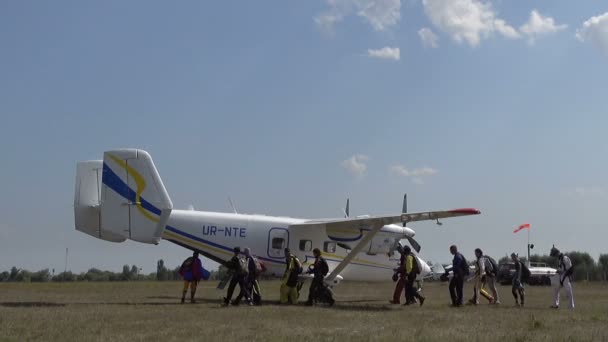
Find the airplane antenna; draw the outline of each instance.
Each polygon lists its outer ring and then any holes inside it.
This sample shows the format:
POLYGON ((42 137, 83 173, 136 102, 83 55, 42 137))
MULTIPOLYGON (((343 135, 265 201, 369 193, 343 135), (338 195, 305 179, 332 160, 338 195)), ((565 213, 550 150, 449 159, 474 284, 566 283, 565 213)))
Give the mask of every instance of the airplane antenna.
POLYGON ((345 210, 344 209, 345 218, 349 218, 350 214, 349 205, 349 198, 347 198, 345 210))
POLYGON ((237 210, 230 197, 231 196, 228 196, 228 200, 232 208, 234 213, 237 214, 238 214, 237 210))
MULTIPOLYGON (((412 237, 411 236, 407 236, 406 238, 410 244, 418 254, 420 251, 421 247, 419 243, 412 237)), ((402 213, 407 213, 408 208, 407 207, 407 193, 405 193, 404 196, 402 208, 402 213)), ((401 224, 405 227, 407 226, 407 221, 405 221, 401 224)))

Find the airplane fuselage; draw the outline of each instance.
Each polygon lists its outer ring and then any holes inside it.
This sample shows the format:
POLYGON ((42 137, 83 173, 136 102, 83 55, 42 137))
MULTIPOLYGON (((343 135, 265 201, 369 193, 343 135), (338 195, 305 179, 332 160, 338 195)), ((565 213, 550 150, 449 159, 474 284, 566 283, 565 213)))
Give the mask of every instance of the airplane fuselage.
MULTIPOLYGON (((271 216, 180 210, 172 210, 162 238, 189 249, 198 251, 205 256, 220 263, 232 258, 234 246, 247 247, 267 266, 267 274, 278 277, 282 276, 285 268, 284 248, 288 247, 306 266, 315 260, 311 250, 318 247, 332 270, 348 254, 347 246, 329 238, 325 231, 313 230, 303 232, 299 230, 290 230, 288 226, 308 221, 304 219, 271 216)), ((394 269, 399 264, 399 254, 390 257, 385 253, 372 254, 361 252, 340 274, 345 280, 374 281, 390 279, 394 269)), ((376 240, 390 244, 404 238, 404 232, 414 233, 411 229, 387 224, 378 234, 376 240)), ((423 275, 431 271, 423 268, 423 275)))

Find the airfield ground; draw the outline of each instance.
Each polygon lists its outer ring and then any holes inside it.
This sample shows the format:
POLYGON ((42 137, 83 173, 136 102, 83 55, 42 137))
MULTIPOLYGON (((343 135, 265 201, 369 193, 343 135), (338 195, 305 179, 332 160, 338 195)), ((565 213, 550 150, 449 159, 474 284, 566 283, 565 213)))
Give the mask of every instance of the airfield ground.
MULTIPOLYGON (((258 307, 220 307, 220 299, 224 292, 215 289, 216 282, 202 282, 198 292, 199 304, 178 304, 182 283, 175 282, 59 283, 36 284, 0 283, 0 341, 50 340, 57 341, 82 341, 87 340, 110 341, 162 340, 175 341, 301 341, 305 340, 326 341, 380 340, 389 341, 407 340, 424 341, 478 341, 496 340, 519 341, 543 340, 550 341, 608 341, 608 284, 575 284, 576 308, 573 312, 566 309, 550 310, 552 294, 549 287, 529 287, 527 308, 514 308, 509 286, 499 287, 503 304, 499 307, 486 305, 452 308, 448 306, 447 283, 425 283, 425 293, 428 299, 423 307, 406 307, 387 304, 393 289, 393 283, 343 283, 336 290, 337 303, 333 308, 296 306, 285 307, 278 305, 278 281, 262 282, 263 293, 270 304, 258 307)), ((469 283, 464 288, 468 298, 471 294, 472 288, 469 283)))

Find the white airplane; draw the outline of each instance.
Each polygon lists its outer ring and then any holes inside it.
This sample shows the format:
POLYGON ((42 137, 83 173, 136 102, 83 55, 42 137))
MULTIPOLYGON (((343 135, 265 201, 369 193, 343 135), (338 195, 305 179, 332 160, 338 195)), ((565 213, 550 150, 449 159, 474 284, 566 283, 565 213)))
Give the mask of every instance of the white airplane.
MULTIPOLYGON (((163 239, 199 253, 204 256, 223 265, 233 256, 233 246, 249 247, 266 266, 269 274, 281 277, 285 268, 284 248, 288 247, 306 266, 315 261, 311 250, 319 248, 331 268, 325 282, 336 284, 343 279, 362 281, 383 281, 390 279, 399 260, 393 253, 401 239, 408 239, 412 243, 415 232, 404 225, 409 222, 440 219, 459 216, 481 214, 477 209, 461 209, 412 213, 400 213, 395 215, 329 219, 309 219, 187 210, 175 210, 151 157, 146 151, 135 149, 121 149, 105 152, 103 160, 86 161, 77 163, 77 170, 74 205, 76 229, 100 239, 113 242, 122 242, 127 239, 150 244, 157 244, 163 239)), ((427 263, 418 258, 422 267, 420 279, 430 274, 431 270, 427 263)))

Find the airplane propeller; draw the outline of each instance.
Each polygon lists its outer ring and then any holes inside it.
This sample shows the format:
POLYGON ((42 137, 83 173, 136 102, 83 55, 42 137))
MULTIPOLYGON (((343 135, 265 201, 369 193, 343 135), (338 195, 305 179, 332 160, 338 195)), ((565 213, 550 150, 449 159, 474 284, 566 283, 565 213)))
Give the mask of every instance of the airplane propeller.
MULTIPOLYGON (((420 252, 421 248, 420 244, 413 238, 408 236, 406 238, 408 241, 411 247, 418 253, 420 252)), ((407 213, 407 194, 404 194, 403 204, 402 209, 402 213, 407 213)), ((403 222, 403 227, 406 227, 406 222, 403 222)))
POLYGON ((418 253, 420 252, 421 248, 420 244, 414 239, 411 237, 407 237, 407 239, 412 248, 418 253))

